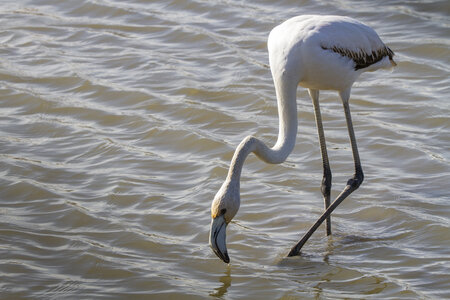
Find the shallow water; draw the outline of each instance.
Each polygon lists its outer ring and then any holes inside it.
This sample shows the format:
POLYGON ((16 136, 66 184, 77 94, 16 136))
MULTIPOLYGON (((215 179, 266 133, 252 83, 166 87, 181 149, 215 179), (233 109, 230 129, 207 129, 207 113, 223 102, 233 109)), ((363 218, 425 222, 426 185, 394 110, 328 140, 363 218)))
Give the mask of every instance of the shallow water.
MULTIPOLYGON (((124 298, 128 297, 184 299, 302 299, 347 298, 405 299, 450 298, 450 152, 449 91, 450 25, 448 1, 260 1, 127 1, 105 0, 64 1, 5 1, 0 6, 0 299, 124 298), (211 201, 225 177, 235 146, 250 133, 273 145, 278 131, 277 109, 266 49, 267 32, 289 17, 309 13, 349 15, 371 25, 396 53, 397 68, 393 72, 381 71, 363 74, 352 90, 351 105, 365 176, 365 183, 333 213, 333 237, 327 238, 322 227, 314 234, 299 257, 285 258, 287 252, 324 210, 320 192, 321 162, 312 107, 306 89, 298 89, 299 131, 296 148, 284 164, 269 166, 251 155, 246 162, 241 183, 241 209, 229 228, 227 236, 231 265, 224 265, 208 247, 211 201)), ((323 92, 320 97, 333 175, 333 197, 343 188, 352 171, 351 154, 342 108, 335 92, 323 92)))

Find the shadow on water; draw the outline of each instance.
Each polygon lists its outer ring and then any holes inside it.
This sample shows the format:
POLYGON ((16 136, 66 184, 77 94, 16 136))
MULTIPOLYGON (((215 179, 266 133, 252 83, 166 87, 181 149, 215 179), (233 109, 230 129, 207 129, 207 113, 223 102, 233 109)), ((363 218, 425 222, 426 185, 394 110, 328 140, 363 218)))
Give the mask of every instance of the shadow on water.
MULTIPOLYGON (((276 267, 287 268, 296 271, 303 275, 308 274, 312 274, 316 275, 319 273, 327 274, 324 276, 330 276, 330 272, 329 256, 332 255, 334 247, 332 237, 329 237, 325 253, 317 254, 302 253, 298 256, 289 258, 284 255, 276 262, 276 267), (321 259, 319 261, 318 259, 320 255, 321 259)), ((219 286, 209 293, 210 296, 221 299, 226 295, 230 286, 232 281, 231 270, 231 266, 227 265, 224 275, 219 278, 220 286, 219 286)), ((313 289, 320 294, 317 295, 320 296, 321 290, 319 287, 313 289)))
POLYGON ((327 238, 327 244, 323 251, 314 251, 315 245, 308 247, 307 244, 299 256, 291 257, 280 257, 276 264, 280 271, 289 274, 291 281, 295 283, 297 287, 296 292, 310 295, 314 295, 314 299, 320 299, 334 297, 343 292, 342 296, 346 295, 350 292, 362 295, 376 295, 380 293, 395 293, 402 289, 405 296, 414 298, 421 297, 421 295, 412 290, 404 286, 402 282, 376 273, 367 273, 366 270, 350 266, 345 266, 336 262, 333 256, 340 256, 342 251, 349 251, 344 249, 352 245, 376 241, 382 241, 384 238, 370 238, 362 236, 352 235, 343 235, 338 233, 327 238))
MULTIPOLYGON (((295 285, 298 292, 313 295, 317 299, 322 299, 324 295, 324 288, 321 284, 330 282, 336 272, 336 267, 330 263, 330 256, 332 256, 335 248, 334 242, 332 237, 328 237, 326 248, 323 252, 319 252, 312 250, 306 245, 300 255, 292 257, 283 256, 277 261, 276 265, 282 273, 289 274, 290 279, 295 285), (310 284, 313 282, 317 282, 317 284, 310 284)), ((282 299, 290 299, 289 293, 282 297, 282 299)))
POLYGON ((220 277, 219 280, 222 284, 221 286, 214 289, 214 292, 211 292, 210 295, 211 296, 218 298, 221 298, 227 293, 228 289, 231 285, 232 278, 231 275, 231 269, 230 265, 227 265, 226 270, 223 276, 220 277))

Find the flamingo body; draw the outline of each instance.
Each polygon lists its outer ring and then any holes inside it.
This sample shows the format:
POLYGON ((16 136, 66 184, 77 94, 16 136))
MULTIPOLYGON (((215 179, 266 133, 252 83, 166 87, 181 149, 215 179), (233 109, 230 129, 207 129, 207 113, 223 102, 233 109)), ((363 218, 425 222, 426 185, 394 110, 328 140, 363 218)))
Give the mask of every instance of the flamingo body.
POLYGON ((287 68, 292 69, 292 74, 298 76, 299 86, 319 90, 342 90, 351 87, 361 73, 369 71, 374 71, 381 68, 389 68, 396 64, 392 60, 393 53, 381 40, 375 31, 367 25, 348 17, 334 16, 303 15, 292 18, 277 26, 270 33, 268 41, 269 58, 271 69, 280 72, 287 68), (376 61, 364 68, 358 68, 366 62, 376 61))

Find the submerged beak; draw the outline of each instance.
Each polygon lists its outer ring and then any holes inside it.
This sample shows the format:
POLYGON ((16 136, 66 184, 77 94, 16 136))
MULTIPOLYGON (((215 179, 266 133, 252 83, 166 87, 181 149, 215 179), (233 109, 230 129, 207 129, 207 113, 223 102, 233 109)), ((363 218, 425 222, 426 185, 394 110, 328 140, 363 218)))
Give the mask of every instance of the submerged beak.
POLYGON ((216 255, 226 263, 229 263, 230 261, 227 251, 226 244, 226 229, 227 225, 223 215, 222 215, 213 219, 211 223, 210 238, 209 242, 212 249, 216 255))

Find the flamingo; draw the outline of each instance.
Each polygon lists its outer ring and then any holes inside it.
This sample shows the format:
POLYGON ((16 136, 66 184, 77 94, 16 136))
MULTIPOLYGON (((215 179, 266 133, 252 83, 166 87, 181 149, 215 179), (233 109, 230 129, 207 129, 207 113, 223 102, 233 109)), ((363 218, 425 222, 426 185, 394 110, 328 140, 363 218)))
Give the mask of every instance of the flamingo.
POLYGON ((212 201, 211 208, 212 219, 209 240, 210 245, 215 254, 226 263, 230 262, 226 244, 226 228, 237 212, 240 206, 240 177, 245 159, 252 152, 265 163, 276 164, 283 163, 294 148, 297 132, 297 115, 296 94, 297 86, 307 88, 313 104, 321 154, 323 163, 323 176, 321 188, 326 210, 313 226, 291 250, 288 256, 298 255, 303 245, 326 218, 327 235, 331 234, 330 214, 341 202, 360 186, 364 178, 350 113, 349 102, 351 87, 361 73, 395 67, 393 51, 383 43, 375 31, 368 26, 352 18, 341 16, 303 15, 289 19, 276 27, 269 33, 268 44, 269 62, 276 93, 279 121, 279 131, 277 140, 274 146, 270 148, 260 140, 252 136, 246 137, 236 148, 225 180, 212 201), (344 189, 330 206, 330 195, 332 176, 329 163, 319 103, 319 90, 336 90, 342 101, 352 150, 355 173, 348 181, 344 189))

